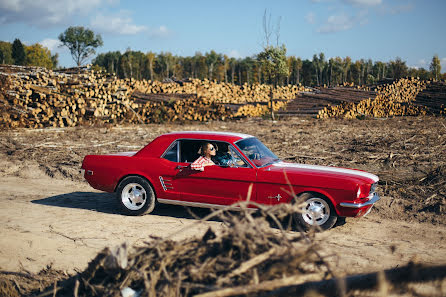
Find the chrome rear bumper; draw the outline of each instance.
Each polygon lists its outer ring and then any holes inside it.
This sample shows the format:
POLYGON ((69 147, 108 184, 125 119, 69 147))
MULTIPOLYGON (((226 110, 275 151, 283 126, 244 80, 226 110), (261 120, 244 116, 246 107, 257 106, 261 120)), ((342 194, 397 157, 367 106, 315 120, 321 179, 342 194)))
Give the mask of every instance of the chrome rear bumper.
POLYGON ((344 207, 353 208, 360 208, 372 205, 376 203, 376 202, 380 200, 380 197, 377 195, 379 194, 374 193, 371 199, 366 202, 358 204, 359 203, 352 203, 342 202, 341 201, 340 206, 344 207))

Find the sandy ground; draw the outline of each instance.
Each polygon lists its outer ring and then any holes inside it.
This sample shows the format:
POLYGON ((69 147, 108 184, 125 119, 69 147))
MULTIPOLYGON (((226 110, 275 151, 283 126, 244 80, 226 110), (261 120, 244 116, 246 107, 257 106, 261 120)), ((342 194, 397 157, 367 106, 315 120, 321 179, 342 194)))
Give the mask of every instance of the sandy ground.
MULTIPOLYGON (((288 161, 312 164, 331 165, 362 169, 378 174, 381 179, 379 190, 382 199, 367 217, 359 219, 347 219, 346 223, 317 235, 317 241, 336 269, 345 273, 365 272, 400 266, 412 260, 428 264, 446 264, 446 217, 445 213, 446 139, 446 120, 439 118, 395 118, 397 119, 356 121, 334 120, 323 121, 298 119, 282 122, 257 121, 177 125, 172 124, 125 127, 112 127, 29 130, 23 129, 0 132, 0 271, 37 271, 49 265, 69 273, 83 270, 91 259, 103 248, 125 242, 138 245, 150 240, 150 235, 166 237, 174 233, 174 240, 201 234, 210 226, 216 229, 221 228, 221 222, 212 221, 199 224, 183 207, 162 205, 154 213, 141 217, 130 217, 119 214, 114 196, 93 190, 77 173, 84 154, 136 150, 160 134, 177 130, 198 130, 237 131, 256 135, 280 157, 288 161)), ((206 215, 206 210, 192 209, 197 213, 206 215)))
MULTIPOLYGON (((149 240, 151 235, 158 236, 168 236, 182 230, 172 238, 178 239, 201 234, 210 226, 216 229, 220 228, 221 223, 217 221, 198 223, 183 207, 162 205, 152 214, 141 217, 131 217, 122 215, 116 212, 117 206, 113 195, 98 192, 93 190, 85 183, 43 177, 31 179, 20 177, 3 177, 0 182, 0 271, 24 271, 37 272, 47 265, 69 273, 83 270, 91 259, 104 247, 113 246, 124 242, 137 245, 149 240)), ((334 268, 345 273, 372 271, 384 268, 393 268, 413 260, 424 263, 435 264, 446 262, 446 227, 433 225, 426 223, 409 223, 402 221, 380 218, 378 214, 372 212, 369 216, 359 219, 347 219, 346 223, 331 230, 317 235, 318 242, 326 255, 334 255, 330 258, 334 268)), ((206 210, 192 209, 202 215, 206 210)))

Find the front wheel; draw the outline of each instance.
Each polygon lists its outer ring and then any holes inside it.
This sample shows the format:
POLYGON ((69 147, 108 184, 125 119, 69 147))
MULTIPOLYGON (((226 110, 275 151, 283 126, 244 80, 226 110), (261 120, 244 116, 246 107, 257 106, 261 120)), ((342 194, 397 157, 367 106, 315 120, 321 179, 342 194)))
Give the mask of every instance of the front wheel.
POLYGON ((118 202, 123 212, 129 215, 140 215, 147 214, 153 211, 155 207, 156 201, 155 194, 151 186, 147 180, 141 177, 137 176, 131 176, 122 180, 117 189, 116 193, 118 202))
POLYGON ((322 230, 327 230, 334 226, 338 218, 330 201, 326 198, 321 195, 310 193, 304 193, 297 198, 297 203, 303 203, 303 208, 302 206, 301 212, 295 214, 295 218, 305 230, 309 230, 312 227, 317 227, 322 230))

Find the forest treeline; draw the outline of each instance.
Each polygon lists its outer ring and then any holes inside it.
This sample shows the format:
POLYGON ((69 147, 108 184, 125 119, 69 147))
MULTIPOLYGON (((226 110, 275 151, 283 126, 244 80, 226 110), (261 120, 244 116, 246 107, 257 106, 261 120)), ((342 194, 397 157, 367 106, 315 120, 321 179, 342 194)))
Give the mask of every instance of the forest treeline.
POLYGON ((45 67, 49 69, 53 69, 57 67, 58 63, 58 55, 56 52, 53 56, 50 50, 38 43, 28 46, 23 44, 19 39, 15 39, 13 43, 2 41, 0 41, 0 64, 4 64, 28 66, 38 66, 45 67))
MULTIPOLYGON (((233 57, 211 51, 204 54, 198 52, 193 56, 181 57, 168 52, 154 53, 128 50, 122 54, 118 51, 99 54, 91 63, 121 78, 160 80, 168 78, 183 79, 191 78, 206 79, 238 84, 268 83, 266 72, 256 56, 237 59, 233 57)), ((438 56, 434 56, 432 63, 437 63, 434 70, 431 63, 430 70, 408 67, 403 59, 397 58, 389 62, 374 61, 362 59, 354 61, 349 57, 342 58, 338 57, 327 59, 323 53, 313 56, 312 60, 291 56, 287 56, 288 75, 282 75, 279 84, 300 84, 308 86, 323 85, 337 85, 345 83, 353 83, 357 85, 370 84, 385 78, 396 79, 409 76, 422 79, 441 78, 437 67, 441 68, 438 56)))
MULTIPOLYGON (((238 58, 231 57, 212 51, 203 54, 198 52, 193 56, 181 57, 168 52, 155 53, 150 51, 146 53, 139 51, 128 50, 124 52, 114 51, 98 54, 92 61, 93 65, 121 78, 147 79, 162 81, 169 78, 179 79, 179 80, 191 78, 206 79, 236 84, 238 85, 260 83, 270 83, 266 69, 257 56, 238 58)), ((398 79, 404 77, 418 77, 423 80, 432 78, 441 79, 446 79, 446 74, 441 74, 441 67, 440 60, 437 55, 433 56, 429 69, 408 67, 405 62, 400 58, 387 62, 362 59, 354 61, 349 57, 326 58, 324 53, 314 55, 312 59, 303 59, 293 56, 286 56, 287 73, 279 78, 279 85, 290 84, 294 85, 317 86, 321 85, 332 86, 346 83, 359 85, 372 84, 383 79, 398 79)), ((52 69, 57 68, 58 58, 57 53, 53 55, 48 49, 37 43, 30 46, 23 45, 17 38, 13 43, 0 41, 0 64, 7 64, 40 66, 52 69)))

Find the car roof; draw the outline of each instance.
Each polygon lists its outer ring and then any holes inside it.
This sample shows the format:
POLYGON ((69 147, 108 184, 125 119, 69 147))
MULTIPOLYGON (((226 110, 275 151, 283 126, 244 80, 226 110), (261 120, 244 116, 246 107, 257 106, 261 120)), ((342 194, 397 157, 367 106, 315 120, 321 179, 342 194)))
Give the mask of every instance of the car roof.
POLYGON ((227 141, 234 142, 242 139, 254 137, 251 135, 241 133, 227 132, 205 131, 179 131, 177 132, 172 132, 164 135, 174 136, 172 137, 179 138, 204 139, 215 140, 227 141))
POLYGON ((135 154, 135 156, 149 156, 158 157, 162 155, 172 142, 178 139, 195 139, 200 140, 219 141, 223 141, 231 143, 244 139, 248 138, 252 138, 253 136, 247 134, 228 132, 202 131, 180 131, 178 132, 173 132, 161 135, 155 139, 135 154))

